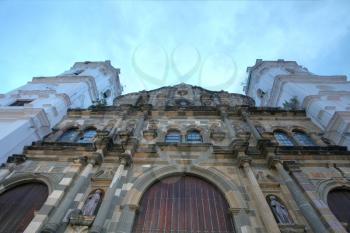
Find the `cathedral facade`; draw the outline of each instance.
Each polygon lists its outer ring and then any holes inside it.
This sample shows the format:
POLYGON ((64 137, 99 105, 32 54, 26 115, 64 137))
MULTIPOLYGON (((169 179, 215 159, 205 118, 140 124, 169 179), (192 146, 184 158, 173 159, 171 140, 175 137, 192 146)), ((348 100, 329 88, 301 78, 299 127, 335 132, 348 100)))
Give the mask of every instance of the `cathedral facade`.
POLYGON ((200 87, 183 84, 122 95, 110 92, 105 96, 115 101, 97 102, 89 107, 74 107, 42 138, 25 147, 23 152, 9 156, 0 173, 0 232, 53 233, 65 232, 114 233, 130 232, 141 233, 179 232, 184 233, 333 233, 350 231, 350 156, 347 147, 327 137, 324 129, 301 107, 281 108, 264 104, 270 94, 255 80, 258 73, 251 73, 247 95, 207 90, 200 87))

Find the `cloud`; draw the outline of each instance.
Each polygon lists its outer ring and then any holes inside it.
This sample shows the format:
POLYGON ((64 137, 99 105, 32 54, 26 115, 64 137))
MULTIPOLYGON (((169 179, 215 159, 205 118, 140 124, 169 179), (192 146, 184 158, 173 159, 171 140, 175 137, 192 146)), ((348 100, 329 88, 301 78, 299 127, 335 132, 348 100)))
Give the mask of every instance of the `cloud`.
POLYGON ((1 66, 0 73, 1 84, 0 92, 7 92, 31 80, 31 77, 41 75, 57 75, 68 69, 75 61, 94 60, 111 60, 114 66, 121 68, 121 80, 126 92, 130 92, 183 82, 199 85, 211 89, 223 89, 222 83, 231 82, 224 88, 229 91, 242 93, 241 83, 246 77, 245 68, 254 64, 257 58, 269 60, 278 59, 295 60, 315 73, 330 74, 341 72, 348 74, 348 63, 350 56, 348 43, 349 39, 350 18, 348 14, 350 3, 345 0, 333 1, 259 1, 187 2, 179 1, 163 2, 141 1, 131 3, 122 1, 59 1, 55 2, 43 1, 0 1, 1 66), (201 64, 196 64, 199 56, 201 64), (156 78, 163 80, 157 83, 156 78), (154 78, 146 77, 145 73, 154 78))

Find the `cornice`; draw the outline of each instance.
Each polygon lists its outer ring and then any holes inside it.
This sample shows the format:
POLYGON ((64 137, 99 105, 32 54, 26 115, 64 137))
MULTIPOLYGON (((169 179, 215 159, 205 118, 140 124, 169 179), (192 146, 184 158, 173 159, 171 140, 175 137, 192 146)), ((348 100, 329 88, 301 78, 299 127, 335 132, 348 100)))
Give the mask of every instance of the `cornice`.
POLYGON ((67 107, 71 105, 71 101, 68 95, 64 93, 58 93, 60 94, 56 94, 56 96, 62 98, 65 103, 67 107))
POLYGON ((269 107, 270 106, 275 106, 283 91, 284 85, 289 82, 290 83, 312 83, 314 84, 319 83, 323 83, 328 82, 333 84, 336 83, 347 83, 346 76, 322 76, 314 75, 306 74, 308 75, 301 74, 303 75, 300 74, 296 75, 277 75, 275 79, 274 80, 273 85, 271 91, 271 96, 268 102, 269 107))
POLYGON ((304 111, 307 111, 310 105, 314 102, 321 99, 321 95, 308 95, 310 96, 306 96, 303 101, 302 103, 302 107, 306 110, 304 111))
POLYGON ((95 80, 92 76, 74 76, 66 75, 64 76, 44 77, 34 77, 32 81, 32 83, 85 83, 89 88, 89 93, 91 97, 92 101, 98 98, 98 90, 96 85, 95 80))
POLYGON ((34 123, 35 122, 33 118, 35 118, 40 121, 40 126, 49 127, 50 127, 50 122, 44 110, 39 108, 19 108, 15 109, 7 108, 0 108, 0 120, 27 119, 31 120, 33 125, 36 129, 40 128, 39 126, 34 123))
MULTIPOLYGON (((346 122, 350 122, 350 112, 348 111, 338 111, 334 113, 333 116, 329 122, 326 128, 326 130, 327 132, 332 131, 337 131, 338 133, 338 127, 341 122, 342 121, 346 122)), ((345 130, 348 127, 344 127, 345 130)), ((350 123, 347 123, 348 126, 350 123)))

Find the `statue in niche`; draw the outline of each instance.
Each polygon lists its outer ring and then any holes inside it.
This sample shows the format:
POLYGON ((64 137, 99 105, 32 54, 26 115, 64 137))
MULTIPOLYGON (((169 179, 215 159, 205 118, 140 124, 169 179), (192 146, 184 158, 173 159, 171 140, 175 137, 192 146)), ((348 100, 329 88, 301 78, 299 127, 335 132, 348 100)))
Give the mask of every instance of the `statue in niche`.
POLYGON ((292 224, 293 222, 289 215, 287 208, 281 203, 279 202, 277 197, 273 195, 269 195, 271 196, 268 196, 268 201, 271 209, 279 225, 280 224, 292 224))
POLYGON ((88 196, 87 200, 86 200, 82 210, 82 214, 85 216, 94 216, 96 211, 97 211, 97 207, 98 207, 102 199, 102 190, 98 189, 97 189, 88 196))

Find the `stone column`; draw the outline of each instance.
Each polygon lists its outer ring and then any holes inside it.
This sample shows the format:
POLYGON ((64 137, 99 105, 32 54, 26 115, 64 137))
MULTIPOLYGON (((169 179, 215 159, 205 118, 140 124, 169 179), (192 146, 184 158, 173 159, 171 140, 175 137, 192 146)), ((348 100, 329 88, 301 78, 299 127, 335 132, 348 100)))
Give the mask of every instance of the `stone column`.
POLYGON ((120 158, 120 164, 116 172, 115 173, 113 178, 104 198, 100 208, 99 209, 96 217, 92 226, 92 227, 89 232, 92 233, 98 233, 103 232, 103 227, 104 223, 107 218, 109 213, 112 208, 111 209, 112 202, 113 204, 116 198, 116 197, 115 193, 118 185, 120 183, 120 179, 126 165, 130 164, 131 160, 131 156, 125 156, 120 158))
POLYGON ((120 216, 118 224, 115 225, 114 229, 112 229, 109 231, 107 232, 112 233, 131 233, 132 231, 133 225, 138 207, 139 206, 129 205, 125 205, 123 206, 122 207, 122 212, 120 216))
POLYGON ((87 185, 92 174, 92 172, 93 166, 101 161, 102 157, 100 154, 96 154, 93 158, 89 159, 89 161, 77 179, 56 208, 55 212, 53 214, 40 232, 43 233, 56 233, 62 222, 62 220, 71 206, 73 202, 76 195, 83 186, 87 185))
POLYGON ((261 139, 262 139, 262 138, 260 134, 257 130, 255 126, 251 120, 249 118, 249 114, 246 112, 244 111, 240 114, 242 114, 242 117, 244 121, 248 124, 248 126, 250 129, 252 133, 257 141, 261 139))
POLYGON ((267 231, 267 232, 272 233, 280 233, 280 230, 271 210, 265 198, 265 196, 262 192, 254 174, 251 168, 250 163, 251 160, 247 157, 243 156, 240 159, 240 165, 243 169, 249 181, 249 185, 254 198, 257 205, 257 207, 260 217, 261 217, 267 231))
POLYGON ((304 194, 297 184, 294 182, 290 176, 285 170, 282 165, 280 161, 276 160, 278 161, 275 161, 274 165, 277 170, 279 174, 283 179, 284 182, 288 188, 302 213, 305 218, 315 233, 325 233, 329 232, 326 228, 314 209, 308 201, 304 194))

